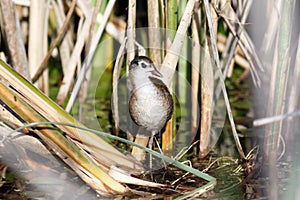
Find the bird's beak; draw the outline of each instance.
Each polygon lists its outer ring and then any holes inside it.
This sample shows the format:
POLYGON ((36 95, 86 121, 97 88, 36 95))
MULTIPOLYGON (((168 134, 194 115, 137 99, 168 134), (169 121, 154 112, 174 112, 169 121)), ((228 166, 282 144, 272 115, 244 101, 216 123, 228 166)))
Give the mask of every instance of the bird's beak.
POLYGON ((151 71, 150 71, 152 75, 162 78, 160 77, 163 77, 161 73, 156 69, 155 69, 151 71))

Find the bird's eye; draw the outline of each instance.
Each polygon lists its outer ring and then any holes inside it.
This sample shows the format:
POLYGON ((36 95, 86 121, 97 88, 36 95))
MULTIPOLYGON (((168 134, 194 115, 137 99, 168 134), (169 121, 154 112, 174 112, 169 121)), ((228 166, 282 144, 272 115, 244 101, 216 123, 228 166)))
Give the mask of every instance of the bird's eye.
POLYGON ((142 68, 146 68, 148 66, 144 63, 141 64, 142 68))

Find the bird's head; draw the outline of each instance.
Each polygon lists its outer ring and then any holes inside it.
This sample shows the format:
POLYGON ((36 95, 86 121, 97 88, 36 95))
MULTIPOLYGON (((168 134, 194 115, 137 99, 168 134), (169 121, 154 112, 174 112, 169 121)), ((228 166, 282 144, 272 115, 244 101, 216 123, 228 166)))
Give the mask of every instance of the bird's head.
POLYGON ((151 59, 145 56, 138 56, 131 61, 129 68, 129 73, 133 73, 138 76, 144 76, 146 75, 147 77, 154 76, 161 78, 162 76, 162 74, 158 71, 154 65, 154 64, 151 59))

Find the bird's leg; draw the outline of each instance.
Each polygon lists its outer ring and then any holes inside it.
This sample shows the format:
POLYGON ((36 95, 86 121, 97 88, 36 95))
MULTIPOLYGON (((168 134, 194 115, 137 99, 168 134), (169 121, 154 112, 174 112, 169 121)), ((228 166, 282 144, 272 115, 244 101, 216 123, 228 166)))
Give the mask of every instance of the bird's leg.
MULTIPOLYGON (((152 131, 148 146, 149 149, 153 150, 152 147, 153 143, 153 139, 156 133, 155 131, 152 131)), ((149 159, 150 170, 151 168, 152 170, 152 154, 150 154, 149 159)))
MULTIPOLYGON (((161 155, 165 155, 164 154, 161 148, 160 143, 161 141, 160 142, 155 138, 157 137, 154 138, 156 143, 158 147, 159 152, 160 150, 161 155)), ((166 169, 167 167, 167 166, 164 160, 162 159, 163 164, 166 169)), ((161 131, 159 134, 159 139, 161 140, 162 136, 161 138, 161 131)))
POLYGON ((151 135, 148 146, 150 150, 151 149, 152 150, 153 141, 154 135, 157 133, 154 131, 152 131, 151 135))

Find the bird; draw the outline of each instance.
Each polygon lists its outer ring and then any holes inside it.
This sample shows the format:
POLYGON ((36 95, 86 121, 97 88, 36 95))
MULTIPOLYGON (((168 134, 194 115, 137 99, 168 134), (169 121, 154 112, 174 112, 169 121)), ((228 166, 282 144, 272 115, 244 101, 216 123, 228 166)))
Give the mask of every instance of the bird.
POLYGON ((137 56, 130 62, 128 76, 128 82, 130 93, 128 106, 130 115, 134 123, 145 130, 149 134, 150 132, 150 139, 148 143, 148 148, 152 150, 153 137, 162 130, 165 126, 167 121, 171 119, 173 113, 174 107, 173 99, 171 93, 166 85, 163 80, 163 76, 157 69, 151 59, 145 56, 137 56))

